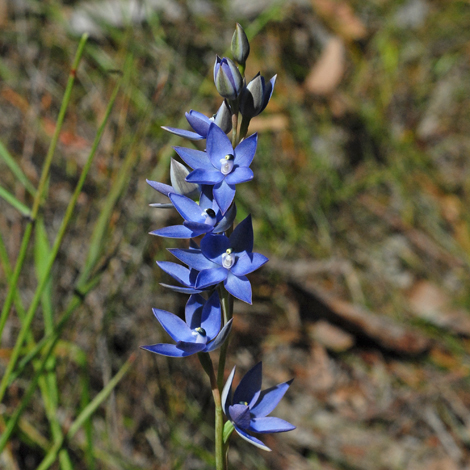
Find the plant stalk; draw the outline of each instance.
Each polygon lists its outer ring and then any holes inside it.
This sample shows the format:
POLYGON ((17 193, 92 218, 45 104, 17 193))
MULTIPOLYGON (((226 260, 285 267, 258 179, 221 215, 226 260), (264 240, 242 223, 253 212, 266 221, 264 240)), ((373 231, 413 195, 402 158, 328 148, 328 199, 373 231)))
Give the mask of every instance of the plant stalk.
POLYGON ((215 450, 216 470, 227 470, 227 468, 224 450, 223 435, 224 422, 223 421, 223 413, 221 401, 221 394, 218 387, 211 358, 208 353, 198 353, 198 357, 204 370, 209 377, 215 405, 215 450))

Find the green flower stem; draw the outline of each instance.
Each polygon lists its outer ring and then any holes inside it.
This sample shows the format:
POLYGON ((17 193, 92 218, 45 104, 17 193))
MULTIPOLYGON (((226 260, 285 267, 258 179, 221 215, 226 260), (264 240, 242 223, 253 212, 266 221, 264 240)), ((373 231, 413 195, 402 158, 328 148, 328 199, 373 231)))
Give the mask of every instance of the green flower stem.
POLYGON ((15 268, 9 286, 8 294, 0 315, 0 339, 16 294, 16 289, 21 271, 25 258, 34 223, 44 196, 46 192, 50 168, 60 134, 61 129, 70 100, 77 69, 84 51, 85 45, 88 38, 88 34, 84 33, 81 38, 72 66, 64 95, 58 117, 54 134, 49 147, 43 166, 38 188, 33 203, 30 218, 25 230, 15 268))
MULTIPOLYGON (((224 325, 232 318, 233 314, 233 298, 226 290, 223 286, 219 285, 217 289, 221 303, 223 319, 223 323, 224 325)), ((221 347, 218 366, 217 381, 218 388, 221 394, 224 384, 224 377, 225 365, 228 348, 230 338, 230 334, 226 340, 221 347)))
POLYGON ((240 127, 240 133, 239 138, 240 140, 246 137, 248 131, 249 125, 251 120, 250 119, 243 116, 242 119, 240 127))
POLYGON ((226 470, 227 468, 224 450, 224 445, 223 434, 224 430, 223 415, 221 400, 221 394, 218 387, 213 367, 212 361, 208 353, 198 353, 198 357, 204 370, 209 377, 215 405, 215 450, 216 470, 226 470))
MULTIPOLYGON (((22 347, 32 321, 41 299, 44 290, 47 284, 50 273, 66 231, 68 225, 73 215, 76 204, 97 149, 108 119, 119 88, 119 83, 115 88, 102 123, 99 128, 89 155, 66 211, 49 256, 46 267, 43 273, 43 277, 40 281, 24 320, 5 373, 0 384, 0 402, 2 401, 9 382, 9 378, 13 371, 19 356, 22 347)), ((32 223, 27 226, 32 228, 32 223)), ((14 288, 11 292, 15 292, 14 288)))
POLYGON ((232 112, 232 145, 234 149, 238 143, 239 139, 238 132, 238 115, 239 113, 238 100, 232 100, 230 101, 230 105, 232 112))

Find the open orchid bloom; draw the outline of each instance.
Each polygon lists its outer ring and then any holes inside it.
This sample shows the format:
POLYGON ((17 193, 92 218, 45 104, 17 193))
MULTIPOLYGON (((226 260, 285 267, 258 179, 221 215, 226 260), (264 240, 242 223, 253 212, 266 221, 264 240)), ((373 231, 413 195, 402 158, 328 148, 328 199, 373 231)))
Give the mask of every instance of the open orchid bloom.
POLYGON ((163 237, 184 239, 196 237, 208 233, 220 233, 226 231, 233 224, 236 214, 236 207, 234 203, 224 216, 212 195, 212 188, 208 186, 204 185, 199 202, 199 204, 188 198, 182 195, 176 194, 169 194, 169 197, 175 208, 184 219, 184 223, 181 225, 167 227, 150 232, 151 234, 163 237))
POLYGON ((221 346, 228 336, 230 332, 232 322, 230 321, 221 329, 221 310, 219 298, 217 292, 214 292, 207 302, 201 295, 197 294, 191 295, 186 305, 185 314, 185 321, 181 320, 178 316, 166 311, 158 309, 153 309, 153 313, 164 329, 177 344, 170 344, 162 343, 143 347, 141 348, 161 355, 173 357, 185 357, 200 352, 209 352, 214 350, 221 346))
POLYGON ((207 139, 207 152, 181 147, 175 147, 176 151, 186 164, 194 169, 186 178, 186 182, 209 185, 213 185, 213 191, 214 197, 223 214, 228 210, 235 196, 236 184, 247 182, 253 179, 253 172, 249 167, 253 160, 257 146, 257 133, 245 139, 233 149, 230 140, 218 126, 211 124, 209 128, 207 139))
POLYGON ((199 272, 196 281, 195 289, 203 289, 223 282, 226 290, 235 297, 251 305, 252 299, 251 285, 246 275, 254 271, 267 262, 268 258, 258 253, 253 253, 253 233, 251 216, 247 216, 234 230, 230 237, 208 234, 201 241, 201 250, 191 249, 170 249, 169 251, 181 261, 199 272))
POLYGON ((266 416, 273 411, 288 389, 293 380, 291 380, 261 392, 262 374, 262 363, 260 362, 244 375, 234 393, 232 393, 232 384, 235 372, 235 366, 233 369, 224 387, 222 395, 222 405, 224 412, 233 425, 235 430, 243 439, 264 450, 270 451, 271 449, 258 439, 247 432, 264 433, 276 433, 290 431, 297 427, 288 422, 279 418, 266 416))

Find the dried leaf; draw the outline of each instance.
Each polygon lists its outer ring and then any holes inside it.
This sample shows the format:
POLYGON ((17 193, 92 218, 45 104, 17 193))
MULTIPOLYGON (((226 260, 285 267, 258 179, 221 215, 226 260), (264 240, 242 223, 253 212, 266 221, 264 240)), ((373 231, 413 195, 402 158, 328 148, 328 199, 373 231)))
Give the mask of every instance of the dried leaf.
POLYGON ((305 89, 311 93, 318 95, 329 95, 335 90, 341 81, 345 69, 344 52, 344 45, 342 39, 335 37, 328 42, 319 59, 310 72, 305 81, 305 89))
POLYGON ((408 294, 408 299, 412 312, 421 318, 425 319, 431 323, 459 334, 470 336, 470 315, 465 311, 461 309, 455 309, 451 307, 451 300, 443 290, 438 286, 428 281, 417 281, 408 294))
POLYGON ((348 350, 354 345, 355 341, 353 336, 325 321, 320 320, 309 327, 309 333, 312 338, 329 350, 336 352, 342 352, 348 350))

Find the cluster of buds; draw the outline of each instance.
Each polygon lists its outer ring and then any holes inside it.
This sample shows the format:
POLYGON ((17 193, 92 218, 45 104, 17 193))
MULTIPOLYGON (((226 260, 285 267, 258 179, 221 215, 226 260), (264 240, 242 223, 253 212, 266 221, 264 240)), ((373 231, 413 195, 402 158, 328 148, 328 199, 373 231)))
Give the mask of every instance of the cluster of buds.
POLYGON ((168 198, 169 202, 151 205, 158 208, 174 208, 183 219, 181 224, 160 228, 151 232, 155 236, 190 240, 188 248, 168 249, 183 265, 171 262, 157 262, 158 266, 175 280, 178 285, 162 285, 174 291, 191 295, 186 305, 184 321, 172 313, 158 309, 153 310, 155 317, 174 342, 143 346, 144 350, 170 357, 186 357, 197 353, 204 369, 209 374, 217 412, 224 412, 227 419, 222 433, 221 420, 216 420, 216 469, 225 469, 225 459, 219 458, 233 430, 254 445, 265 450, 271 450, 250 433, 272 433, 292 430, 296 427, 280 418, 266 417, 275 407, 289 387, 290 381, 261 392, 261 363, 252 368, 241 381, 233 395, 231 389, 235 367, 223 388, 224 368, 233 315, 231 296, 251 305, 252 301, 251 283, 246 276, 269 261, 264 255, 253 251, 254 242, 252 222, 250 215, 234 227, 236 212, 235 198, 237 185, 253 180, 254 175, 250 166, 256 154, 258 138, 257 133, 246 137, 250 120, 265 109, 273 93, 276 75, 268 83, 259 73, 247 84, 244 76, 245 66, 250 50, 249 42, 243 29, 238 23, 232 41, 233 59, 216 57, 214 68, 214 81, 217 91, 224 99, 216 114, 210 118, 199 112, 192 110, 185 115, 192 130, 162 127, 167 131, 193 141, 205 141, 205 150, 177 146, 173 148, 184 164, 172 158, 170 172, 171 185, 148 180, 150 186, 168 198), (216 380, 209 353, 220 348, 218 378, 216 380))

